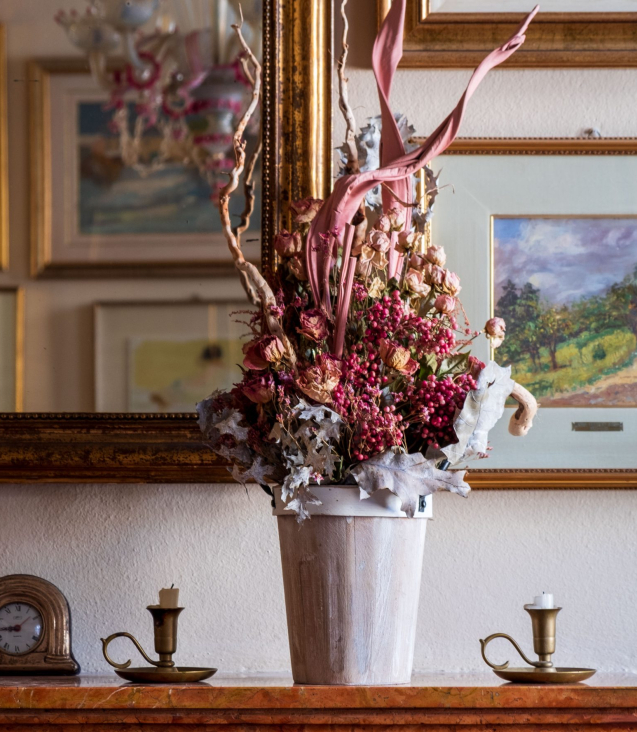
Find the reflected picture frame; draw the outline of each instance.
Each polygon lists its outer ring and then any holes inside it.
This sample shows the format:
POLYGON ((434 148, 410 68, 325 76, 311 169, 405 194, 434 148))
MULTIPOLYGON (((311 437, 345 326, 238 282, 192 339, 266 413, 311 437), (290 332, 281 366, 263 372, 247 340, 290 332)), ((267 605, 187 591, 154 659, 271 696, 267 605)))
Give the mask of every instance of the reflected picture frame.
POLYGON ((24 290, 19 287, 2 287, 0 289, 0 342, 2 346, 0 353, 0 409, 7 410, 14 409, 17 413, 22 412, 24 395, 24 290))
POLYGON ((7 80, 6 27, 0 23, 0 272, 8 269, 9 263, 9 219, 8 196, 8 138, 7 117, 8 111, 7 80))
MULTIPOLYGON (((502 68, 636 67, 637 63, 637 12, 617 12, 611 13, 589 12, 548 13, 541 10, 529 28, 525 45, 504 64, 502 68)), ((429 12, 430 0, 407 0, 404 39, 404 54, 399 66, 411 68, 475 68, 498 43, 513 34, 524 17, 524 13, 479 13, 429 12)), ((380 25, 391 6, 391 0, 378 0, 378 21, 380 25)), ((529 3, 528 11, 532 9, 533 3, 529 3)))

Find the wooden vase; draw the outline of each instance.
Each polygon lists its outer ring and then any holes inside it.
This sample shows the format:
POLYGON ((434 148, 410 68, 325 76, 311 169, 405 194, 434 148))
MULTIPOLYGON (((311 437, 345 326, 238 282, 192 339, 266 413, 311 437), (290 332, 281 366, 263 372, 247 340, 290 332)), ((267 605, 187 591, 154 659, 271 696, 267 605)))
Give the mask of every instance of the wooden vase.
MULTIPOLYGON (((359 685, 385 685, 409 683, 411 679, 424 548, 427 520, 422 518, 406 518, 383 515, 344 515, 314 514, 300 526, 291 512, 276 511, 278 523, 293 680, 300 684, 359 685)), ((368 501, 358 501, 358 489, 354 489, 356 500, 369 513, 368 501)))

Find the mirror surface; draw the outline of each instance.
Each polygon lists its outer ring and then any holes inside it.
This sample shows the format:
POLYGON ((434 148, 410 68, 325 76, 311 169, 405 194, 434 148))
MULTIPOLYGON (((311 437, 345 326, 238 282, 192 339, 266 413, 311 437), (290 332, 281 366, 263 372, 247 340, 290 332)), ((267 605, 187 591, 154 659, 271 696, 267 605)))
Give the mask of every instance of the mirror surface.
MULTIPOLYGON (((239 60, 239 48, 231 24, 237 21, 235 3, 220 0, 104 0, 87 11, 87 3, 70 0, 59 15, 60 0, 2 0, 0 22, 6 34, 7 84, 6 114, 8 123, 9 256, 0 272, 0 323, 3 335, 0 363, 0 408, 6 412, 15 408, 30 412, 148 412, 193 411, 195 403, 215 388, 229 386, 240 372, 242 336, 248 329, 229 315, 248 306, 232 266, 215 201, 233 161, 232 132, 252 90, 239 60)), ((260 261, 261 166, 256 164, 254 213, 243 239, 246 257, 260 261)), ((257 55, 261 57, 262 0, 243 0, 244 35, 257 55)), ((261 120, 253 118, 247 132, 248 160, 258 145, 261 120)), ((246 201, 241 189, 232 202, 233 223, 238 223, 246 201)))

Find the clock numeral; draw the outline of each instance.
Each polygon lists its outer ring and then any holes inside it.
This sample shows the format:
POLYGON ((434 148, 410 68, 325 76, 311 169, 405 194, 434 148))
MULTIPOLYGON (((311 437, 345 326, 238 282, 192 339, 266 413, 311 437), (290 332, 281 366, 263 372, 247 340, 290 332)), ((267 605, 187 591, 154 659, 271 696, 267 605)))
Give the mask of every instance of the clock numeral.
POLYGON ((19 652, 20 651, 20 647, 18 646, 13 647, 15 648, 15 652, 19 652))
POLYGON ((21 612, 21 605, 16 605, 16 610, 19 612, 21 612))
POLYGON ((9 644, 7 643, 5 643, 4 646, 5 649, 8 649, 9 648, 9 644))
POLYGON ((1 634, 0 637, 0 643, 3 639, 3 637, 1 634))
POLYGON ((11 611, 9 607, 5 607, 4 609, 6 614, 11 614, 11 611))

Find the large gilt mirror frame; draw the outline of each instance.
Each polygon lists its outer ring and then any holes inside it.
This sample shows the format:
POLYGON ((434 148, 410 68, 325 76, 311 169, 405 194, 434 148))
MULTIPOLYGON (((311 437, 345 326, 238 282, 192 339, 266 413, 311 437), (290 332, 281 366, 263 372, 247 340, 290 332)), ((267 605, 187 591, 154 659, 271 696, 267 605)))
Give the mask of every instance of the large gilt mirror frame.
MULTIPOLYGON (((507 67, 637 67, 637 13, 629 12, 603 13, 585 12, 552 13, 540 12, 528 31, 526 44, 505 63, 507 67)), ((402 67, 444 68, 475 67, 500 39, 510 37, 523 17, 521 13, 445 13, 444 8, 439 12, 430 12, 430 0, 407 0, 407 11, 405 25, 405 52, 401 62, 402 67)), ((391 0, 378 0, 378 18, 380 23, 391 6, 391 0)), ((529 11, 535 3, 531 1, 528 5, 529 11)))

